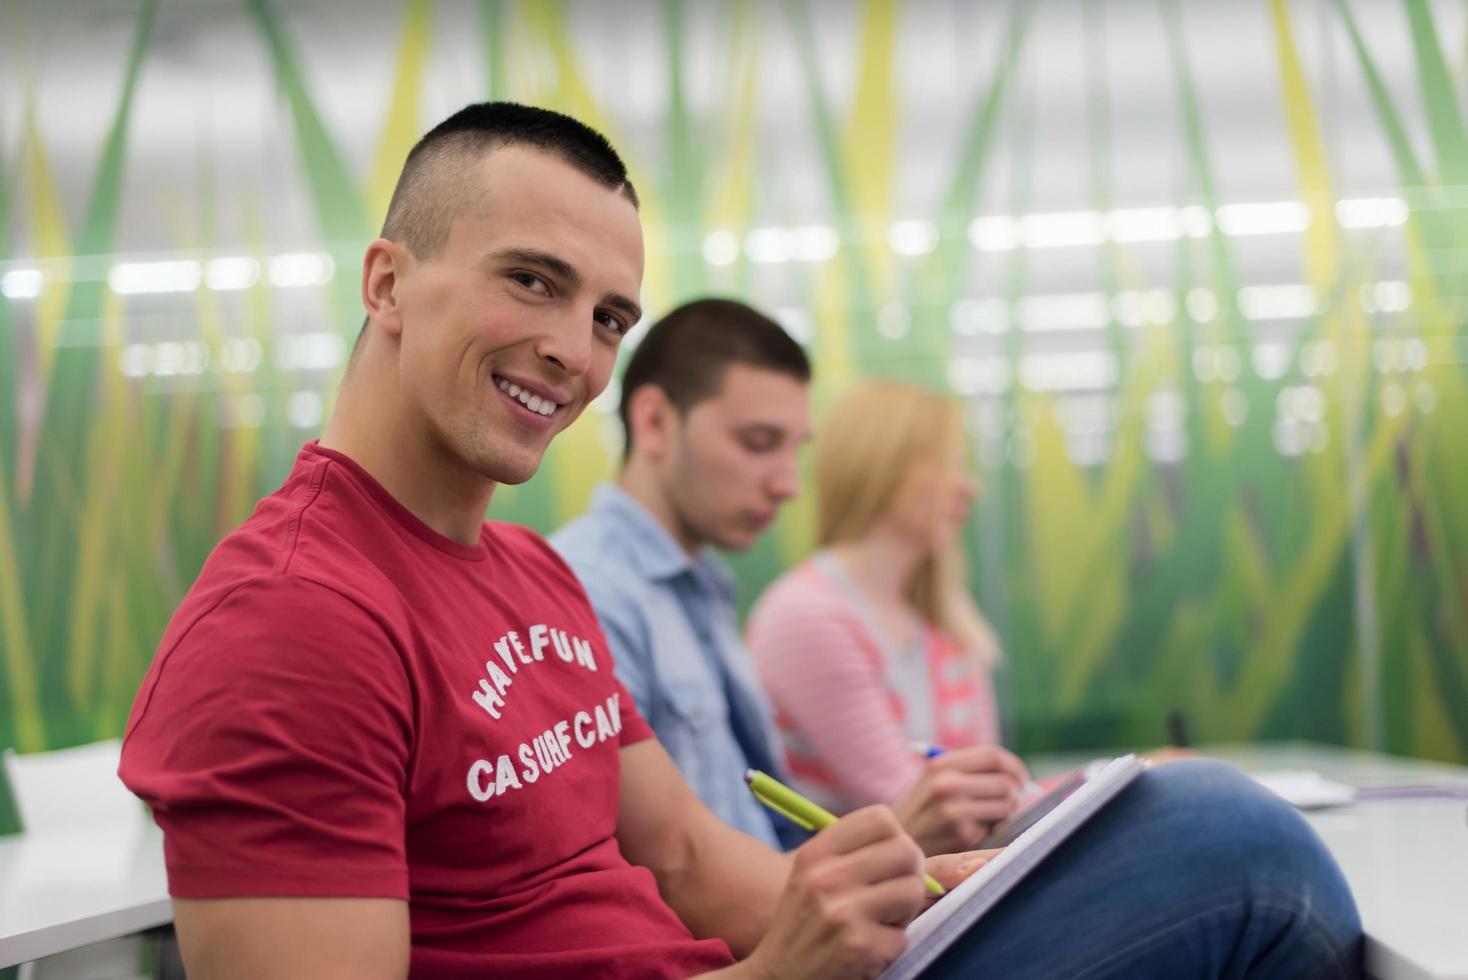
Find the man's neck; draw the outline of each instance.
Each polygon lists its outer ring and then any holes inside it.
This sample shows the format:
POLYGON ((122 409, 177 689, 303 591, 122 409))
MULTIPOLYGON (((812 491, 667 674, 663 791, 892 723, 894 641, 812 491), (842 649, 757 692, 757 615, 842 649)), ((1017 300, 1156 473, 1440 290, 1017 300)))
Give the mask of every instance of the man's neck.
POLYGON ((496 484, 468 468, 420 428, 410 413, 404 410, 394 373, 373 370, 367 363, 353 364, 342 384, 337 403, 318 444, 347 455, 377 481, 395 499, 432 530, 461 544, 478 544, 484 516, 496 484))
POLYGON ((645 508, 690 558, 696 558, 700 549, 707 543, 699 538, 678 519, 676 510, 651 466, 644 460, 633 458, 628 461, 619 475, 617 482, 621 489, 645 508))

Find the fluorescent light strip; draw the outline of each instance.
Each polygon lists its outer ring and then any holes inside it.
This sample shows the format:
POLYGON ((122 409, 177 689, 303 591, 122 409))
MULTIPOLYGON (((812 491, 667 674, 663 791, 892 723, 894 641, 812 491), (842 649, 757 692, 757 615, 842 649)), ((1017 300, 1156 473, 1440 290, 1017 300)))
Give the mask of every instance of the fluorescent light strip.
POLYGON ((192 260, 168 260, 152 262, 126 262, 113 265, 108 274, 108 283, 111 290, 119 295, 157 294, 195 291, 201 283, 202 272, 199 262, 192 260))
POLYGON ((1307 205, 1299 201, 1274 202, 1224 205, 1216 210, 1217 227, 1225 234, 1234 237, 1303 232, 1311 223, 1311 212, 1307 205))
POLYGON ((937 245, 939 238, 938 228, 930 222, 918 220, 895 221, 888 230, 888 244, 892 251, 898 255, 915 256, 931 252, 937 245))
POLYGON ((268 262, 268 277, 272 287, 293 287, 322 285, 330 281, 334 274, 334 262, 330 256, 324 253, 286 253, 273 256, 268 262))
POLYGON ((255 259, 247 257, 221 257, 210 260, 205 267, 205 283, 211 290, 224 291, 243 289, 248 288, 258 282, 260 275, 260 265, 255 259))
POLYGON ((39 296, 43 290, 45 277, 39 269, 29 268, 21 268, 8 271, 0 279, 0 292, 9 299, 31 299, 39 296))

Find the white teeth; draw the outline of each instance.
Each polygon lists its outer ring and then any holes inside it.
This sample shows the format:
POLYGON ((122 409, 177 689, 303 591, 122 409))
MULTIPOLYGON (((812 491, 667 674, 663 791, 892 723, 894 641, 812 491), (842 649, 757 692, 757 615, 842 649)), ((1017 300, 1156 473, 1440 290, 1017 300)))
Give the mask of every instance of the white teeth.
POLYGON ((518 400, 530 410, 547 417, 553 414, 558 404, 553 400, 536 395, 511 382, 499 378, 496 383, 500 389, 518 400))

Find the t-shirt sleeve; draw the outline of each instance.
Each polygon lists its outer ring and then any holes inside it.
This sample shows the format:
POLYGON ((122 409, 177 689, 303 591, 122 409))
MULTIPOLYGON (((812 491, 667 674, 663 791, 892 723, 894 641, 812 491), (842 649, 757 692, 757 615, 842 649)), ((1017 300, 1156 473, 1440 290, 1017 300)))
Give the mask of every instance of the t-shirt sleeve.
POLYGON ((150 806, 163 833, 171 894, 185 898, 287 896, 408 898, 404 805, 412 742, 413 699, 404 663, 384 628, 363 608, 332 589, 292 576, 277 576, 241 585, 185 628, 149 674, 125 741, 120 776, 150 806))
POLYGON ((909 742, 878 667, 867 649, 874 642, 853 617, 825 602, 798 602, 793 592, 763 604, 749 624, 748 643, 762 683, 783 720, 801 733, 815 757, 837 783, 842 793, 860 805, 896 802, 921 774, 922 763, 909 748, 909 742))

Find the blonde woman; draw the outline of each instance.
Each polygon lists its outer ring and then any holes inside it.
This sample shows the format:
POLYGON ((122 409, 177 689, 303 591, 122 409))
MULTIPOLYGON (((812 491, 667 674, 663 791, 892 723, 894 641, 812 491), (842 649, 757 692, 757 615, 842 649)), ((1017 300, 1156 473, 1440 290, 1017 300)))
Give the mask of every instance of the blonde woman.
POLYGON ((1018 760, 998 747, 998 724, 989 671, 999 657, 996 639, 966 589, 957 536, 979 491, 967 470, 963 421, 958 405, 949 399, 894 381, 870 380, 854 388, 834 405, 819 432, 814 458, 819 552, 772 584, 755 606, 748 625, 748 643, 763 683, 773 703, 793 774, 810 796, 840 812, 877 802, 894 804, 909 830, 929 853, 973 844, 993 823, 1010 813, 1027 775, 1018 760), (945 754, 929 760, 913 743, 945 747, 945 754))

